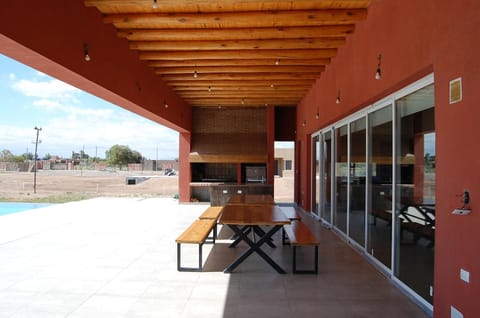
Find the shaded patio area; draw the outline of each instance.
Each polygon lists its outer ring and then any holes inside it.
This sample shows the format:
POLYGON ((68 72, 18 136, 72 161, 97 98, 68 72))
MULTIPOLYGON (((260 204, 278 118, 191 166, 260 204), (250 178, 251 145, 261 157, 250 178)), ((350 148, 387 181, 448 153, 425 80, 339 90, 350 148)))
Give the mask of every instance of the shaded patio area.
MULTIPOLYGON (((314 229, 320 240, 319 275, 291 275, 291 247, 281 246, 279 234, 275 238, 277 249, 268 248, 268 253, 288 271, 286 275, 278 274, 255 254, 248 258, 233 274, 224 274, 223 270, 244 247, 229 249, 226 239, 230 234, 226 228, 221 228, 217 245, 204 245, 204 273, 180 272, 176 271, 176 248, 175 239, 207 206, 199 204, 180 205, 174 199, 108 198, 69 203, 0 217, 0 317, 7 317, 260 317, 290 317, 295 316, 314 317, 428 317, 360 255, 338 238, 335 234, 307 216, 303 218, 314 229)), ((196 261, 196 247, 184 248, 185 262, 196 261)), ((299 261, 309 264, 310 251, 306 249, 299 261)))

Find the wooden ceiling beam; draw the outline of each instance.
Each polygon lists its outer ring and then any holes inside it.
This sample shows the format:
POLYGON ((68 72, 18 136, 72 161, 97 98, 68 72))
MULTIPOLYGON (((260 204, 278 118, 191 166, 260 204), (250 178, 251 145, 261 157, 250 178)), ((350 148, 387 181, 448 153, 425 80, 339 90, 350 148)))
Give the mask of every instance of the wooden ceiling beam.
POLYGON ((165 29, 197 28, 202 29, 245 28, 279 27, 312 26, 339 24, 352 24, 366 18, 367 13, 367 9, 327 9, 323 10, 309 10, 279 11, 221 12, 209 13, 176 13, 176 12, 144 14, 115 14, 104 16, 104 23, 110 23, 120 29, 152 29, 156 28, 165 29))
POLYGON ((232 60, 225 59, 197 60, 199 59, 189 60, 167 60, 149 61, 148 66, 156 68, 157 67, 161 68, 176 67, 192 67, 196 66, 201 67, 224 66, 271 66, 277 64, 277 62, 282 66, 292 66, 296 65, 301 66, 320 66, 330 64, 330 58, 304 59, 290 59, 230 59, 232 60))
POLYGON ((231 80, 242 80, 246 81, 251 80, 266 80, 270 81, 286 79, 294 80, 301 79, 317 79, 320 74, 318 73, 300 73, 296 74, 288 73, 278 73, 270 74, 266 73, 248 74, 239 74, 231 73, 227 74, 223 73, 217 73, 215 74, 201 74, 196 78, 191 74, 183 75, 185 74, 163 75, 160 77, 167 82, 175 80, 190 81, 209 81, 214 80, 218 81, 220 80, 224 81, 231 80))
POLYGON ((255 0, 224 0, 220 1, 202 0, 191 0, 157 1, 157 9, 152 8, 152 0, 85 0, 84 2, 87 7, 97 7, 99 11, 105 14, 128 13, 132 12, 139 13, 166 12, 172 12, 170 11, 189 13, 214 12, 251 11, 278 10, 310 10, 336 8, 341 9, 366 8, 372 0, 293 0, 265 0, 261 1, 255 0))
POLYGON ((241 52, 231 51, 161 51, 163 52, 148 51, 140 52, 138 57, 142 60, 170 60, 199 59, 226 59, 231 60, 236 58, 241 59, 277 59, 281 60, 286 59, 299 59, 303 58, 307 59, 326 58, 331 58, 336 55, 337 49, 307 49, 303 50, 242 50, 241 52))
POLYGON ((153 51, 175 51, 208 50, 255 50, 290 49, 316 49, 337 48, 345 44, 345 38, 335 37, 330 38, 319 38, 297 39, 285 39, 263 40, 236 40, 214 41, 136 41, 130 43, 130 48, 134 50, 153 51))
POLYGON ((281 92, 298 91, 303 92, 307 91, 310 87, 310 85, 293 85, 289 86, 285 85, 272 88, 269 86, 242 86, 242 87, 230 85, 231 86, 215 86, 204 85, 200 86, 179 86, 172 88, 180 94, 185 91, 192 92, 216 92, 218 91, 233 92, 281 92))
POLYGON ((274 65, 270 66, 253 66, 249 67, 243 66, 227 66, 197 67, 180 67, 158 68, 155 69, 155 73, 163 75, 166 74, 188 74, 192 75, 196 70, 197 75, 215 73, 287 73, 287 72, 294 73, 308 73, 317 72, 319 73, 325 70, 325 66, 279 66, 274 65))
POLYGON ((331 25, 307 27, 286 27, 264 28, 242 28, 220 29, 214 29, 207 32, 203 29, 125 29, 121 30, 117 33, 119 37, 125 38, 131 41, 189 41, 193 40, 200 41, 206 41, 245 40, 289 39, 329 37, 344 37, 353 32, 355 27, 352 23, 348 25, 331 25))
POLYGON ((268 87, 273 88, 283 86, 292 86, 296 85, 303 86, 311 86, 315 80, 307 79, 294 79, 296 80, 280 79, 270 80, 268 81, 255 79, 250 81, 236 80, 225 81, 221 80, 199 81, 195 81, 187 80, 189 81, 179 80, 171 80, 166 83, 168 86, 179 87, 188 87, 199 86, 206 87, 210 86, 211 88, 220 87, 248 87, 252 86, 257 87, 268 87))
POLYGON ((200 91, 195 91, 191 92, 179 92, 179 96, 187 98, 195 98, 197 97, 202 98, 223 97, 254 98, 258 97, 287 98, 285 97, 301 98, 304 92, 298 91, 271 92, 251 91, 250 92, 244 91, 214 91, 210 92, 200 91))
POLYGON ((221 98, 201 99, 196 98, 192 99, 185 99, 186 102, 192 106, 256 106, 281 105, 297 105, 300 99, 292 98, 294 99, 263 98, 249 99, 244 101, 243 105, 240 100, 236 98, 235 99, 229 98, 221 98))

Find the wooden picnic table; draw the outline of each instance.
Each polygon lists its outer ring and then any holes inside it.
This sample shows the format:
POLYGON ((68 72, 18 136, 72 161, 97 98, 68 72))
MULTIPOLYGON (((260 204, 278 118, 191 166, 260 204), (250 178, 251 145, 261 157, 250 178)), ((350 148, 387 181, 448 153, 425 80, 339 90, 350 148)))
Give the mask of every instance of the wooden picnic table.
POLYGON ((270 205, 274 205, 275 203, 272 195, 266 194, 247 194, 243 195, 239 194, 234 194, 227 203, 227 205, 260 205, 265 204, 270 205))
POLYGON ((286 273, 280 266, 261 249, 261 245, 271 243, 272 237, 275 233, 281 229, 283 225, 290 224, 290 220, 278 206, 269 204, 256 205, 238 204, 228 204, 222 209, 222 213, 219 219, 219 223, 229 226, 236 234, 237 238, 231 245, 231 247, 236 246, 240 240, 247 243, 249 248, 245 251, 224 270, 225 273, 230 273, 252 254, 256 253, 269 264, 279 273, 286 273), (245 227, 250 227, 260 238, 255 241, 251 240, 248 236, 248 231, 245 231, 245 227), (258 228, 261 226, 272 226, 267 232, 258 228))

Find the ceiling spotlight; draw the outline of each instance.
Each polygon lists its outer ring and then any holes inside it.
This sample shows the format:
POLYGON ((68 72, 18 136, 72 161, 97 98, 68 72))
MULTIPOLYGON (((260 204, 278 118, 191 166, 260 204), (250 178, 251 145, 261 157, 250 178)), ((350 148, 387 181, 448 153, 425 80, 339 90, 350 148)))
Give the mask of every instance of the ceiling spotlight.
POLYGON ((153 9, 157 9, 158 7, 157 0, 153 0, 152 7, 153 9))
POLYGON ((84 43, 84 60, 88 62, 88 61, 92 60, 91 59, 89 55, 89 48, 88 43, 84 43))
POLYGON ((376 71, 375 75, 375 79, 377 80, 381 79, 381 60, 382 56, 381 53, 379 53, 377 58, 378 62, 376 71))

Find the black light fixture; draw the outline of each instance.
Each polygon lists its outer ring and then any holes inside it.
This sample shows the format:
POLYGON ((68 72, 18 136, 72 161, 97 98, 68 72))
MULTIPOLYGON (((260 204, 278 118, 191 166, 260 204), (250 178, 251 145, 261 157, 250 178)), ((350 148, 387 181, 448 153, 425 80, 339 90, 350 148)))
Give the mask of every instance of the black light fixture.
POLYGON ((376 71, 375 76, 376 81, 381 79, 381 60, 382 56, 381 53, 379 53, 377 58, 378 62, 376 71))
POLYGON ((83 49, 84 51, 84 60, 88 62, 89 61, 91 60, 89 53, 89 48, 88 43, 84 43, 83 49))

